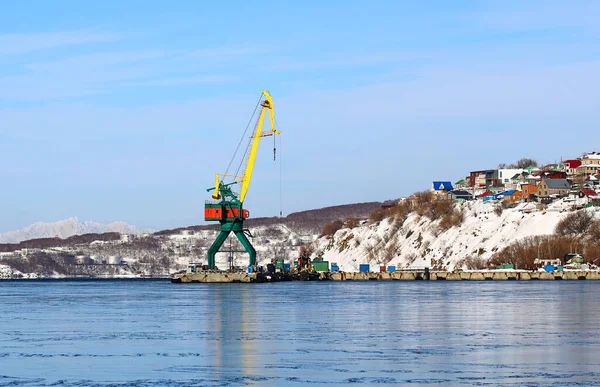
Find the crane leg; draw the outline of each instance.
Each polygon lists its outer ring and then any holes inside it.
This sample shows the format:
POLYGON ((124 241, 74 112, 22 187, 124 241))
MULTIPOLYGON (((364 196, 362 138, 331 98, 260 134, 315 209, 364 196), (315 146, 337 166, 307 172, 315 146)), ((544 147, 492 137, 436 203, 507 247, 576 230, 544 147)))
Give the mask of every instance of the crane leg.
POLYGON ((256 252, 254 248, 244 233, 243 230, 235 230, 234 232, 236 236, 243 246, 248 253, 249 255, 249 265, 256 265, 256 252))
POLYGON ((209 269, 214 270, 215 268, 215 257, 220 248, 227 238, 231 230, 221 230, 221 231, 211 246, 208 251, 208 265, 209 269))

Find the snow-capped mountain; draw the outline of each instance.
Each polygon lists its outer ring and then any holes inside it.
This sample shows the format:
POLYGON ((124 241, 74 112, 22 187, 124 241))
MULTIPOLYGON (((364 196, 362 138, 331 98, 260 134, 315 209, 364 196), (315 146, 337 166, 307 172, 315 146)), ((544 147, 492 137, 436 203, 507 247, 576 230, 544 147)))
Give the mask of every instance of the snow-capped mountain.
POLYGON ((39 238, 54 237, 67 238, 71 236, 89 233, 96 233, 113 232, 137 234, 139 232, 136 227, 122 222, 114 222, 109 224, 105 224, 91 221, 81 221, 76 217, 72 217, 67 219, 52 223, 48 222, 37 222, 20 230, 12 231, 4 233, 0 233, 0 243, 17 243, 26 240, 39 238))

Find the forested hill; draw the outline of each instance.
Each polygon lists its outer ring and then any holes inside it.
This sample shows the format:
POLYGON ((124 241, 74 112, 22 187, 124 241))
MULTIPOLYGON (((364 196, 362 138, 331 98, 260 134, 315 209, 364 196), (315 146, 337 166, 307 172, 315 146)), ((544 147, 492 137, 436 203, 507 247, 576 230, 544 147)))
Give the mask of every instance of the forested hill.
MULTIPOLYGON (((367 202, 363 203, 357 203, 340 205, 296 212, 290 214, 282 218, 274 217, 251 218, 244 222, 248 228, 273 225, 278 224, 282 224, 298 233, 311 234, 320 234, 325 224, 338 220, 343 220, 348 217, 354 217, 360 219, 366 219, 370 213, 382 206, 383 202, 367 202)), ((201 230, 214 230, 218 228, 219 224, 209 224, 205 225, 197 225, 186 227, 182 227, 174 229, 164 230, 154 233, 154 235, 167 235, 180 233, 183 229, 200 231, 201 230)))

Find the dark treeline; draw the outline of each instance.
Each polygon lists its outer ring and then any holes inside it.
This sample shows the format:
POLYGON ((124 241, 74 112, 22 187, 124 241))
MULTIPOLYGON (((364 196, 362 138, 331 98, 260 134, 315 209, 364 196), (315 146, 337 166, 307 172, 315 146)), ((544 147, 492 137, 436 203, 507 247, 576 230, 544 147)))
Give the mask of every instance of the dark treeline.
MULTIPOLYGON (((271 217, 251 218, 245 221, 245 225, 250 228, 276 225, 281 224, 291 228, 295 231, 315 234, 320 233, 326 223, 338 220, 341 221, 349 217, 364 219, 368 218, 369 214, 382 206, 382 202, 366 202, 326 207, 317 209, 295 212, 290 214, 283 218, 275 217, 271 217)), ((219 224, 209 224, 207 225, 197 225, 166 230, 162 230, 153 234, 158 236, 178 234, 183 230, 192 230, 196 231, 209 230, 218 230, 219 224)))

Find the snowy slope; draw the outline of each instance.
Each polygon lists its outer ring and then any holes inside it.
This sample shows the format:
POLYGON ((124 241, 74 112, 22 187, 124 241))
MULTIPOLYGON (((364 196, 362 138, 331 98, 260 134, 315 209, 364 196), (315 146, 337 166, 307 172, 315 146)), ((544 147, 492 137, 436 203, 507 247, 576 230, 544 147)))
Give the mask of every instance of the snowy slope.
POLYGON ((411 213, 403 224, 395 223, 387 219, 375 224, 364 225, 353 229, 341 229, 330 239, 323 237, 316 240, 317 254, 322 251, 324 260, 337 263, 342 271, 358 271, 360 263, 371 263, 371 271, 378 271, 380 265, 394 265, 400 268, 440 267, 451 270, 460 266, 460 261, 468 256, 488 259, 497 251, 516 240, 530 236, 552 234, 558 221, 568 214, 566 212, 552 211, 524 213, 514 209, 505 209, 500 216, 494 214, 494 204, 479 201, 456 204, 465 214, 465 221, 459 226, 455 226, 444 232, 439 232, 437 226, 439 222, 411 213))
POLYGON ((96 233, 113 232, 138 234, 138 230, 134 227, 123 222, 114 222, 109 224, 105 224, 88 221, 81 222, 77 217, 72 217, 67 219, 52 223, 37 222, 27 227, 20 230, 7 232, 0 234, 0 243, 17 243, 26 240, 38 238, 55 237, 66 238, 75 235, 90 233, 96 233))

